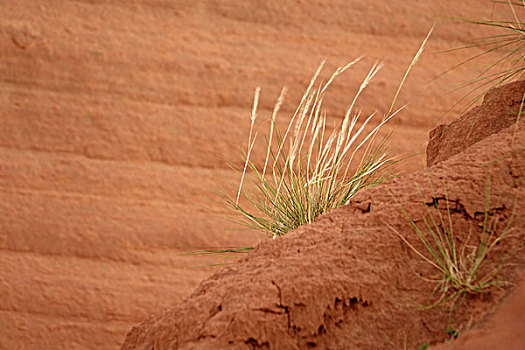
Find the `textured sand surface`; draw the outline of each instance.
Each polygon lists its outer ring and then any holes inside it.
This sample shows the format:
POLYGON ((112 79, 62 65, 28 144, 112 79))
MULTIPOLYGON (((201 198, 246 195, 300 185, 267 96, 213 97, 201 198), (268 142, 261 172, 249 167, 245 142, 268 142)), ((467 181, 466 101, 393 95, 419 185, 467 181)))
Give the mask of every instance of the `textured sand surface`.
MULTIPOLYGON (((364 54, 366 62, 340 81, 326 105, 336 121, 348 104, 348 91, 356 88, 372 62, 382 57, 387 65, 360 103, 364 111, 385 111, 414 52, 434 22, 437 26, 428 50, 406 85, 400 103, 411 102, 406 111, 394 123, 397 127, 394 143, 399 153, 411 154, 424 151, 428 132, 436 120, 460 94, 442 95, 456 83, 474 77, 477 69, 461 69, 436 81, 428 83, 459 60, 466 53, 429 54, 456 46, 453 41, 469 39, 481 34, 473 28, 446 24, 445 16, 490 17, 493 3, 479 0, 378 1, 368 4, 363 1, 123 1, 115 0, 65 1, 1 0, 0 5, 0 210, 0 349, 118 349, 130 327, 150 314, 182 301, 213 268, 188 268, 203 261, 177 255, 182 245, 248 245, 259 241, 256 234, 225 230, 229 225, 223 217, 206 209, 216 171, 230 176, 217 154, 236 160, 247 135, 248 119, 254 86, 262 86, 261 114, 270 111, 283 83, 291 88, 284 112, 291 110, 321 59, 329 58, 329 69, 364 54)), ((407 166, 407 172, 423 167, 422 155, 407 166)))

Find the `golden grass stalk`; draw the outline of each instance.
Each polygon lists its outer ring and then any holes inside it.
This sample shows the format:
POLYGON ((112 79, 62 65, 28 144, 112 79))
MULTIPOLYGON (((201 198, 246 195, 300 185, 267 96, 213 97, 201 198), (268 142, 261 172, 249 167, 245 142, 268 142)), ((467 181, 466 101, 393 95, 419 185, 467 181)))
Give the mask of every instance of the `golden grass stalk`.
MULTIPOLYGON (((260 88, 258 86, 255 91, 254 100, 252 111, 250 118, 250 127, 248 143, 248 148, 247 159, 249 159, 255 140, 255 136, 253 142, 252 139, 253 128, 255 123, 259 97, 260 92, 260 88)), ((245 175, 248 163, 246 162, 243 170, 240 184, 236 200, 236 204, 238 204, 245 175)))

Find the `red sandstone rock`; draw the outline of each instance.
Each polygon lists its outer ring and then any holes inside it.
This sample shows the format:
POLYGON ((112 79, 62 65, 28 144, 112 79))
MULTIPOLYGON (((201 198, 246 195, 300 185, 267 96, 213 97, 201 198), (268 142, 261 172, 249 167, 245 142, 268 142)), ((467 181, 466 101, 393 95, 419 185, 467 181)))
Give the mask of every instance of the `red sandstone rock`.
POLYGON ((441 125, 432 130, 429 135, 429 142, 427 148, 427 166, 431 166, 450 157, 463 151, 472 145, 488 136, 498 132, 503 129, 516 124, 518 113, 524 97, 525 87, 525 81, 521 80, 505 85, 492 91, 487 94, 480 105, 472 109, 464 115, 447 125, 441 125))
MULTIPOLYGON (((289 97, 282 108, 283 116, 292 112, 319 62, 328 57, 327 71, 356 57, 366 55, 364 64, 354 68, 334 86, 326 105, 331 121, 338 122, 351 94, 376 58, 385 58, 385 67, 358 105, 367 112, 385 111, 412 56, 432 24, 437 24, 426 51, 408 79, 398 103, 410 103, 394 122, 397 129, 392 140, 398 154, 424 153, 429 127, 463 92, 446 94, 456 83, 475 78, 485 63, 495 62, 499 54, 489 55, 474 67, 462 67, 437 80, 429 81, 475 51, 431 55, 483 34, 480 27, 449 23, 445 16, 487 18, 494 12, 494 0, 344 0, 322 1, 275 0, 255 1, 225 0, 139 0, 86 0, 64 1, 1 0, 0 11, 0 349, 119 349, 130 327, 152 314, 183 301, 214 268, 191 268, 196 265, 216 263, 218 258, 204 260, 180 255, 181 246, 254 245, 260 240, 256 234, 235 232, 223 215, 202 207, 218 208, 208 202, 217 173, 237 182, 217 154, 236 161, 248 132, 248 119, 255 86, 261 86, 260 117, 268 116, 284 83, 289 87, 289 97)), ((423 167, 422 155, 403 169, 412 172, 423 167)))
MULTIPOLYGON (((438 309, 420 310, 412 302, 422 302, 431 292, 433 284, 423 281, 419 276, 430 278, 434 276, 432 268, 406 246, 385 224, 393 226, 416 246, 422 249, 409 224, 400 212, 391 195, 395 197, 418 223, 426 210, 415 184, 422 186, 425 203, 444 196, 444 181, 448 198, 455 205, 452 215, 456 238, 460 241, 466 239, 471 229, 473 235, 479 234, 482 223, 487 180, 491 173, 491 200, 488 211, 506 222, 512 214, 515 195, 525 198, 525 188, 516 181, 525 177, 523 146, 525 142, 525 129, 522 122, 515 136, 513 126, 493 129, 485 134, 483 139, 458 152, 449 145, 440 162, 429 169, 396 179, 390 184, 360 193, 346 206, 318 218, 314 224, 301 227, 281 238, 261 242, 252 254, 203 281, 188 299, 177 306, 152 316, 131 330, 122 346, 122 350, 171 349, 340 349, 413 349, 423 342, 431 344, 442 342, 447 337, 448 315, 438 309), (426 177, 433 183, 436 192, 433 196, 426 177), (370 211, 362 210, 363 203, 370 203, 370 211)), ((453 312, 453 324, 462 333, 468 324, 482 324, 486 316, 491 314, 512 288, 508 287, 505 291, 469 296, 453 312)), ((525 240, 525 217, 521 200, 513 224, 513 237, 502 242, 489 258, 496 262, 499 253, 503 254, 525 240)), ((520 249, 509 261, 499 278, 513 283, 525 267, 525 249, 520 249)), ((451 128, 444 131, 443 139, 453 139, 464 134, 464 128, 451 128)), ((501 333, 512 343, 523 342, 523 335, 517 327, 511 334, 501 333)), ((524 91, 502 87, 507 97, 499 101, 513 100, 524 91)), ((523 86, 522 82, 510 86, 523 86)), ((488 116, 485 123, 492 124, 488 116)))

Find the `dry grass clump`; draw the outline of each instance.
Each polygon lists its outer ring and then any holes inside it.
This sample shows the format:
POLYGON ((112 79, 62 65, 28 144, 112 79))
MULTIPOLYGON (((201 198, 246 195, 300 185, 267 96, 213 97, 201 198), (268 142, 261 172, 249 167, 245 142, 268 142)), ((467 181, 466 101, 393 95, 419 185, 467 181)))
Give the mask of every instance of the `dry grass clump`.
POLYGON ((336 70, 326 82, 317 82, 324 64, 320 65, 310 82, 297 108, 291 117, 286 130, 280 131, 276 125, 276 120, 287 90, 282 91, 271 116, 264 165, 258 165, 252 162, 252 152, 258 133, 254 131, 257 115, 259 88, 256 89, 251 118, 248 147, 244 157, 244 168, 232 167, 240 172, 241 179, 236 196, 222 195, 227 205, 240 215, 250 227, 269 233, 273 237, 280 236, 301 225, 310 223, 319 215, 346 204, 350 198, 363 188, 372 187, 385 182, 394 175, 395 166, 399 160, 389 155, 387 143, 389 135, 381 138, 378 134, 382 127, 398 114, 403 108, 394 109, 395 103, 404 81, 421 54, 430 34, 429 33, 410 65, 396 93, 389 109, 375 128, 367 129, 375 113, 366 116, 355 106, 359 97, 382 67, 382 63, 374 64, 362 82, 345 113, 339 126, 329 133, 327 123, 327 116, 323 109, 323 102, 333 81, 339 76, 359 62, 359 58, 336 70), (251 179, 254 190, 247 190, 244 185, 247 178, 251 179))

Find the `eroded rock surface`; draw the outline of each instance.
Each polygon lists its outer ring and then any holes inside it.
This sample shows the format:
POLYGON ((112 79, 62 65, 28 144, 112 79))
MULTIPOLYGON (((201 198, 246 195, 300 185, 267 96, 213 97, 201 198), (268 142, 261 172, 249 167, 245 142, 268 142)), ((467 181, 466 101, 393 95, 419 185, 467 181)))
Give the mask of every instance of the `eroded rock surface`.
MULTIPOLYGON (((491 254, 492 263, 525 239, 525 218, 522 201, 514 206, 516 195, 524 199, 525 189, 519 180, 525 176, 524 159, 525 128, 520 124, 517 130, 512 126, 498 130, 427 170, 399 178, 390 184, 360 193, 346 206, 318 218, 314 224, 301 227, 281 238, 265 241, 251 254, 237 263, 223 269, 204 281, 184 303, 150 317, 130 331, 122 349, 305 349, 309 348, 334 349, 366 349, 415 348, 422 343, 439 343, 447 337, 448 315, 438 309, 420 310, 412 302, 423 302, 430 294, 434 285, 421 279, 435 277, 434 269, 409 249, 387 225, 393 227, 419 249, 423 249, 396 203, 400 203, 416 222, 420 223, 427 207, 435 203, 445 211, 444 197, 449 199, 455 235, 458 242, 465 242, 471 234, 478 238, 483 224, 487 187, 489 176, 491 199, 487 207, 491 217, 506 223, 515 214, 512 224, 514 234, 502 242, 491 254), (423 200, 417 188, 422 188, 423 200), (364 203, 369 210, 362 210, 364 203)), ((470 296, 453 312, 453 323, 460 331, 468 324, 475 324, 494 311, 507 293, 495 291, 489 294, 470 296)), ((509 259, 500 278, 513 283, 525 267, 525 253, 522 248, 509 259)), ((456 128, 448 128, 443 135, 456 132, 456 128)), ((515 95, 523 94, 523 90, 514 90, 515 95)), ((514 333, 507 336, 524 337, 514 333)))
MULTIPOLYGON (((375 59, 385 59, 385 66, 358 104, 366 112, 385 111, 415 51, 433 23, 437 23, 426 53, 449 49, 482 33, 478 27, 443 23, 443 16, 487 17, 493 13, 493 0, 377 0, 373 2, 358 0, 311 1, 285 0, 246 1, 218 0, 85 0, 65 1, 1 0, 0 11, 0 349, 118 349, 132 325, 186 298, 215 268, 191 268, 217 262, 217 258, 205 260, 179 255, 187 246, 255 245, 260 239, 256 234, 237 232, 210 199, 216 177, 238 181, 219 156, 236 161, 248 135, 249 114, 255 86, 261 86, 260 121, 268 117, 284 83, 290 88, 288 98, 282 107, 281 124, 293 111, 318 64, 328 57, 327 71, 365 54, 364 63, 352 69, 333 89, 326 103, 329 121, 337 123, 357 87, 375 59)), ((394 122, 398 130, 393 138, 398 154, 424 152, 429 127, 461 94, 444 95, 455 83, 474 78, 484 63, 493 62, 498 55, 489 56, 476 67, 463 67, 430 84, 426 83, 464 58, 464 51, 442 55, 424 55, 409 77, 400 97, 399 105, 410 103, 394 122)), ((423 167, 422 157, 405 168, 410 171, 423 167)))
POLYGON ((429 135, 429 141, 426 152, 427 158, 427 166, 431 166, 452 156, 459 153, 488 136, 498 132, 503 129, 514 125, 518 122, 517 118, 525 96, 525 80, 520 80, 495 89, 487 94, 480 105, 472 109, 459 118, 447 125, 443 124, 433 129, 429 135))

